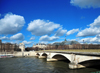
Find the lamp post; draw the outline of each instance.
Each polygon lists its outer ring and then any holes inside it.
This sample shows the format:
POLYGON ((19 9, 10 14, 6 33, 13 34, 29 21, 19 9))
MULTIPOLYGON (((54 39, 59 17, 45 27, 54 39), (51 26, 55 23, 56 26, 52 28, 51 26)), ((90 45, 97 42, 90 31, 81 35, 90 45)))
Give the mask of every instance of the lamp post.
POLYGON ((5 43, 4 45, 4 52, 6 56, 5 49, 5 43))
POLYGON ((83 43, 84 45, 84 41, 83 39, 83 43))
POLYGON ((2 42, 1 44, 1 54, 2 52, 2 42))
POLYGON ((83 50, 84 48, 84 39, 83 41, 83 50))

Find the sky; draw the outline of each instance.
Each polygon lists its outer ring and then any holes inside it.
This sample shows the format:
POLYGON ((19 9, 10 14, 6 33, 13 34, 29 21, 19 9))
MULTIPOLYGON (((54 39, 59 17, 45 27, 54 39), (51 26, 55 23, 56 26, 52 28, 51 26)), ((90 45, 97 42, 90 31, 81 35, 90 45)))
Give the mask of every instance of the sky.
POLYGON ((65 35, 68 42, 74 40, 80 42, 78 43, 83 43, 83 39, 84 41, 84 43, 91 44, 100 44, 100 0, 0 0, 0 38, 4 44, 5 43, 9 42, 11 43, 15 43, 20 44, 18 43, 23 43, 28 47, 32 47, 33 44, 39 43, 43 43, 47 44, 57 42, 61 42, 65 40, 65 35))

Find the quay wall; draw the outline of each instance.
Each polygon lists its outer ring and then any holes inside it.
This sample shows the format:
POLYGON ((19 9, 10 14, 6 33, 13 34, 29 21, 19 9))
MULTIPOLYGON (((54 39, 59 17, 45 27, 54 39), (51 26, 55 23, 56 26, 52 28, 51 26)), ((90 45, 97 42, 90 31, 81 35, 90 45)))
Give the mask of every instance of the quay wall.
POLYGON ((0 54, 12 54, 16 57, 17 57, 20 56, 18 57, 25 56, 35 56, 36 54, 36 52, 32 51, 26 52, 28 51, 23 51, 25 52, 12 52, 14 53, 8 52, 0 52, 0 54))

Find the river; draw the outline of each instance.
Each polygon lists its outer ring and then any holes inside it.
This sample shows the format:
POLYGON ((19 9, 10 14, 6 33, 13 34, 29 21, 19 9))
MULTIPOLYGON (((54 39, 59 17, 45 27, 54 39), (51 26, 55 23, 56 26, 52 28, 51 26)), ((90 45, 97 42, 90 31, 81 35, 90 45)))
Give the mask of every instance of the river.
POLYGON ((100 70, 95 68, 88 68, 80 69, 72 70, 68 68, 68 63, 62 61, 52 62, 47 62, 46 59, 39 59, 35 57, 21 57, 17 58, 8 58, 0 59, 0 73, 100 73, 100 70))

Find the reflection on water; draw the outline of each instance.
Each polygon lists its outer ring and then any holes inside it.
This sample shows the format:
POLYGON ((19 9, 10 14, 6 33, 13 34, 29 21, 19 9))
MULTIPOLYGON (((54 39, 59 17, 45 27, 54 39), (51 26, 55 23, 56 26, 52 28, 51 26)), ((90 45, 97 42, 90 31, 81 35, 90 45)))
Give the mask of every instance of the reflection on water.
POLYGON ((47 62, 46 59, 39 59, 35 57, 23 57, 21 58, 10 58, 0 59, 0 73, 88 73, 100 71, 99 69, 92 68, 78 69, 74 70, 70 70, 68 67, 68 63, 62 61, 54 62, 47 62))

